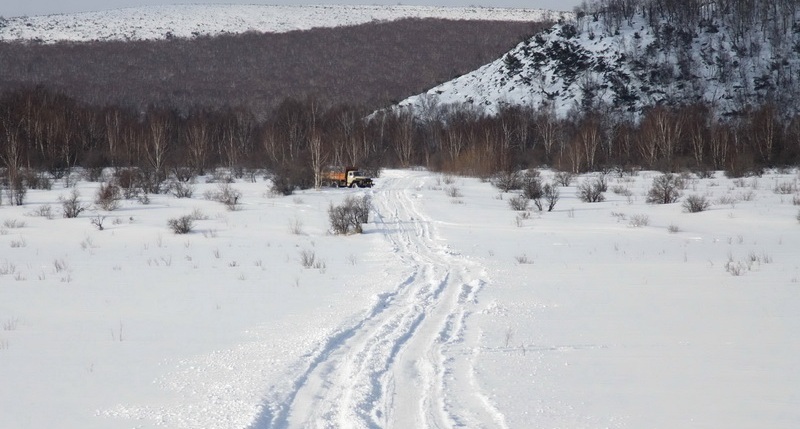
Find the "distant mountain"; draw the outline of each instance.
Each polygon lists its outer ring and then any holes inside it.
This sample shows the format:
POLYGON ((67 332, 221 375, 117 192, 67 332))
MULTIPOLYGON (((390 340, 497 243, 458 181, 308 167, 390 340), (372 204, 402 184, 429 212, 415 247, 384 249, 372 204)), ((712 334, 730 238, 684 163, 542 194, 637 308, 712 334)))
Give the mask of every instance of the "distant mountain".
POLYGON ((143 7, 94 12, 0 19, 0 41, 31 41, 43 43, 52 43, 62 41, 85 42, 89 41, 152 40, 233 34, 252 32, 277 33, 323 27, 349 26, 378 21, 393 21, 406 18, 432 18, 452 20, 511 21, 539 22, 559 20, 570 13, 533 9, 518 9, 471 7, 375 6, 349 6, 337 5, 303 6, 231 5, 181 5, 143 7))
POLYGON ((734 115, 752 106, 771 102, 787 115, 798 114, 800 105, 800 8, 797 1, 677 1, 655 0, 629 1, 606 0, 597 2, 591 10, 582 10, 575 19, 558 25, 523 42, 497 60, 469 73, 400 102, 399 107, 414 107, 417 112, 428 111, 434 106, 453 105, 469 105, 492 115, 505 105, 552 108, 557 115, 563 117, 574 111, 605 109, 631 113, 635 116, 648 106, 689 104, 701 102, 711 106, 721 116, 734 115), (620 4, 629 4, 628 10, 620 10, 620 4))

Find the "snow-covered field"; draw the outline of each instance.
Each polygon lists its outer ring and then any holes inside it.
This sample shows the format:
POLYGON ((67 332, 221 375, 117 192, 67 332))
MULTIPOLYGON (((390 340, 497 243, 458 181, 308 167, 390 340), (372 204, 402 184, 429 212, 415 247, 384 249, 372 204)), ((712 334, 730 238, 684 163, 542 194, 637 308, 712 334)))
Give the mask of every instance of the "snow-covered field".
MULTIPOLYGON (((644 195, 656 173, 610 178, 606 202, 589 204, 578 201, 575 186, 564 187, 554 211, 521 216, 493 186, 476 179, 443 176, 423 171, 385 170, 373 189, 304 191, 288 197, 269 196, 267 182, 232 184, 243 193, 241 209, 233 212, 201 196, 219 185, 199 182, 191 199, 154 195, 149 206, 130 201, 108 213, 91 208, 75 219, 61 219, 58 197, 69 193, 59 180, 50 191, 29 190, 25 207, 0 206, 0 427, 5 428, 392 428, 795 428, 800 422, 800 238, 798 172, 770 173, 760 178, 691 180, 683 195, 705 195, 714 203, 706 213, 683 213, 681 204, 647 205, 644 195), (371 195, 374 207, 363 235, 335 236, 328 233, 327 208, 350 195, 371 195), (191 234, 174 235, 166 220, 194 212, 202 217, 191 234), (102 232, 90 223, 98 214, 107 216, 102 232), (310 269, 301 266, 302 255, 316 258, 310 269), (43 206, 51 206, 53 219, 42 217, 43 206)), ((76 186, 87 204, 93 199, 97 184, 81 181, 76 186)))
POLYGON ((338 5, 292 6, 250 5, 220 5, 184 5, 139 7, 93 12, 24 17, 6 17, 5 21, 0 20, 0 40, 33 40, 45 43, 61 41, 126 40, 152 40, 173 37, 185 38, 249 32, 283 32, 321 27, 332 27, 354 25, 377 21, 390 21, 405 18, 435 18, 457 20, 474 20, 533 21, 554 20, 571 14, 567 12, 532 9, 465 7, 338 5))

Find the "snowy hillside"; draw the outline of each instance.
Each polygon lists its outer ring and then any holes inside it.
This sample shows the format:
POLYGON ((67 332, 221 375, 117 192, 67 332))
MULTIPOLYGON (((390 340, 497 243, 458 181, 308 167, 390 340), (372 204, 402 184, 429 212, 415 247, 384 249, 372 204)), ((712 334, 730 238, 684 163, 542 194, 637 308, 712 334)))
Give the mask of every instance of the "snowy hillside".
POLYGON ((734 114, 747 106, 769 101, 788 114, 800 112, 797 100, 800 93, 800 55, 795 48, 800 42, 799 26, 790 15, 781 20, 766 18, 745 29, 735 27, 728 22, 751 22, 735 15, 704 11, 712 17, 701 19, 692 27, 682 27, 666 19, 657 22, 641 13, 615 23, 588 15, 578 20, 561 24, 520 44, 501 58, 473 72, 403 101, 398 105, 429 109, 432 104, 467 103, 492 114, 504 105, 550 106, 562 117, 572 109, 609 108, 621 111, 640 112, 643 107, 659 104, 675 105, 703 102, 713 107, 722 115, 734 114))
MULTIPOLYGON (((221 189, 208 175, 193 185, 194 196, 151 195, 148 205, 125 199, 112 211, 91 204, 100 184, 74 176, 52 182, 52 190, 29 189, 24 206, 0 206, 0 427, 19 429, 60 428, 103 429, 480 428, 795 429, 800 421, 800 213, 799 171, 771 171, 763 176, 743 179, 685 177, 683 197, 702 196, 712 204, 706 212, 686 213, 679 204, 647 205, 644 198, 659 172, 607 176, 606 202, 584 203, 575 195, 587 175, 560 187, 560 198, 552 212, 510 210, 512 193, 502 193, 485 181, 410 170, 385 170, 373 189, 313 189, 282 198, 269 194, 266 181, 241 180, 228 185, 242 194, 236 211, 201 196, 221 189), (373 208, 362 235, 338 236, 329 233, 327 208, 347 198, 371 195, 373 208), (63 218, 60 198, 75 190, 84 212, 77 218, 63 218), (196 220, 190 234, 175 235, 166 221, 185 214, 196 220)), ((543 180, 553 181, 553 172, 542 171, 543 180)))
POLYGON ((156 6, 71 14, 9 18, 0 22, 0 40, 29 40, 50 43, 59 41, 126 40, 151 40, 172 37, 184 38, 228 33, 261 32, 283 32, 321 27, 331 27, 360 24, 375 21, 388 21, 406 18, 436 18, 456 20, 482 20, 527 21, 557 20, 568 13, 533 9, 518 9, 471 7, 377 6, 360 5, 356 6, 332 5, 304 6, 230 5, 177 5, 173 6, 156 6))

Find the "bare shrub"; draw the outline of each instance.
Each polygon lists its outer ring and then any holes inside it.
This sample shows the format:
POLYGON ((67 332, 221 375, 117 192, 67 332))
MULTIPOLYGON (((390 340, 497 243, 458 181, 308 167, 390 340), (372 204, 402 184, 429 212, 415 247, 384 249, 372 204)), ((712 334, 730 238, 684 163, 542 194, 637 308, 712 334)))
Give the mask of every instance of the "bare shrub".
POLYGON ((607 192, 608 190, 608 182, 607 175, 604 173, 600 173, 595 179, 595 181, 596 185, 601 192, 607 192))
POLYGON ((681 232, 681 231, 680 227, 674 224, 670 224, 667 229, 669 233, 673 234, 681 232))
POLYGON ((325 270, 326 266, 325 262, 317 258, 316 253, 312 250, 302 250, 300 253, 300 262, 303 268, 310 269, 314 269, 325 270))
POLYGON ((172 176, 174 180, 180 182, 185 183, 189 183, 193 181, 195 176, 193 169, 189 167, 183 166, 177 166, 172 169, 172 176))
POLYGON ((43 217, 49 220, 54 218, 53 217, 52 208, 50 205, 41 205, 28 215, 43 217))
POLYGON ((525 195, 530 199, 534 199, 541 198, 542 194, 542 184, 540 172, 535 169, 530 169, 521 176, 521 189, 524 195, 525 195))
POLYGON ((732 255, 729 254, 728 259, 725 264, 725 270, 730 274, 737 277, 745 274, 748 269, 748 267, 746 263, 742 261, 735 261, 732 255))
POLYGON ((137 169, 130 168, 126 168, 115 170, 113 178, 114 182, 122 189, 124 199, 134 199, 144 192, 141 186, 141 180, 137 169))
POLYGON ((570 186, 574 180, 576 174, 569 172, 563 171, 561 172, 557 172, 554 177, 555 182, 561 186, 566 187, 570 186))
POLYGON ((3 221, 3 226, 10 229, 24 228, 27 224, 23 221, 21 221, 14 219, 7 219, 3 221))
POLYGON ((515 259, 518 264, 533 264, 533 260, 525 254, 522 255, 519 255, 515 256, 515 259))
POLYGON ((81 213, 87 209, 87 206, 80 202, 80 193, 75 189, 73 189, 68 197, 60 196, 59 199, 62 205, 63 213, 63 218, 74 218, 78 217, 81 213))
POLYGON ((647 202, 653 204, 668 204, 676 202, 680 198, 681 194, 680 190, 683 186, 683 182, 681 178, 671 173, 667 173, 653 179, 653 183, 647 195, 647 202))
POLYGON ((287 196, 293 194, 296 189, 306 189, 314 185, 313 174, 310 170, 300 166, 294 165, 278 166, 272 173, 270 177, 272 184, 271 189, 271 193, 275 195, 280 195, 287 196))
POLYGON ((362 225, 369 221, 369 213, 371 209, 371 199, 366 195, 361 198, 347 197, 341 205, 337 206, 331 205, 328 210, 331 227, 334 234, 341 234, 360 233, 364 231, 362 225))
POLYGON ((636 228, 644 227, 649 225, 649 216, 642 214, 631 215, 629 222, 629 226, 636 228))
POLYGON ((520 228, 524 226, 524 221, 531 219, 531 212, 529 211, 524 211, 526 212, 521 212, 517 214, 514 221, 516 226, 520 228))
POLYGON ((314 251, 305 249, 300 252, 300 262, 303 268, 312 268, 316 260, 316 255, 314 251))
POLYGON ((797 206, 800 205, 800 194, 797 194, 793 196, 792 201, 793 205, 797 206))
POLYGON ((524 211, 528 210, 529 206, 529 200, 523 193, 507 200, 512 210, 519 211, 524 211))
POLYGON ((20 206, 24 205, 24 201, 27 194, 27 188, 24 181, 22 177, 18 175, 12 179, 9 179, 8 186, 6 190, 10 204, 20 206))
POLYGON ((105 229, 104 228, 103 224, 106 218, 106 216, 101 215, 97 214, 91 218, 91 224, 95 226, 99 231, 103 231, 105 229))
POLYGON ((775 185, 773 189, 774 193, 784 195, 788 195, 796 193, 798 189, 796 184, 791 182, 782 182, 775 185))
POLYGON ((490 179, 491 184, 503 192, 508 192, 512 190, 519 190, 522 186, 522 175, 517 171, 507 172, 509 171, 504 171, 498 173, 490 179))
POLYGON ((242 195, 241 192, 232 187, 228 182, 222 182, 224 183, 219 183, 216 191, 208 191, 203 195, 206 199, 219 202, 225 205, 228 210, 235 211, 239 209, 239 201, 242 195))
POLYGON ((301 220, 299 218, 295 217, 289 221, 289 232, 294 235, 303 235, 303 224, 301 220))
POLYGON ((800 211, 798 211, 798 213, 796 217, 797 221, 800 222, 800 211))
POLYGON ((751 201, 755 199, 756 195, 756 194, 753 190, 749 190, 747 191, 741 192, 737 194, 737 199, 743 201, 751 201))
POLYGON ((369 213, 372 207, 371 201, 371 197, 368 195, 364 195, 359 199, 355 199, 356 220, 362 224, 365 224, 369 222, 369 213))
POLYGON ((629 188, 623 185, 614 185, 611 189, 611 190, 614 194, 623 196, 628 197, 632 197, 633 193, 629 188))
POLYGON ((711 202, 704 196, 698 195, 690 195, 685 198, 682 204, 684 211, 691 213, 696 213, 701 212, 707 210, 711 206, 711 202))
POLYGON ((458 198, 463 197, 463 195, 460 190, 457 186, 449 186, 445 188, 445 193, 446 193, 448 197, 454 198, 458 198))
POLYGON ((548 212, 552 211, 560 198, 560 192, 558 188, 555 184, 545 184, 543 188, 543 194, 544 198, 547 203, 547 210, 548 212))
POLYGON ((196 221, 203 220, 207 220, 210 218, 198 208, 193 209, 193 210, 189 216, 194 220, 196 221))
POLYGON ((33 171, 35 170, 25 170, 21 176, 24 180, 26 184, 29 189, 44 190, 52 190, 52 181, 47 174, 48 173, 33 171))
POLYGON ((194 191, 194 187, 191 183, 183 181, 175 180, 170 183, 169 187, 171 194, 177 198, 192 198, 194 191))
POLYGON ((587 179, 578 186, 578 197, 582 202, 591 203, 601 202, 605 200, 604 191, 603 190, 606 186, 601 179, 596 178, 594 179, 587 179))
POLYGON ((118 209, 120 206, 120 201, 122 198, 121 188, 115 184, 109 183, 101 183, 96 193, 95 202, 102 210, 111 211, 118 209))
POLYGON ((734 206, 737 201, 737 199, 733 196, 727 194, 721 196, 717 198, 716 203, 720 205, 729 205, 734 206))
POLYGON ((185 215, 178 218, 169 219, 167 223, 168 227, 176 234, 185 234, 190 233, 194 226, 194 218, 190 215, 185 215))

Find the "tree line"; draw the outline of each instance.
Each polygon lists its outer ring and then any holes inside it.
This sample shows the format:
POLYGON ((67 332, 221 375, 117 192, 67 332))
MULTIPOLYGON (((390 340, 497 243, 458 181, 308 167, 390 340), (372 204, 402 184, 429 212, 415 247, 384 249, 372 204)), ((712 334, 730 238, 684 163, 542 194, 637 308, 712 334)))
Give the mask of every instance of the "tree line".
POLYGON ((385 110, 373 114, 357 106, 328 104, 312 98, 283 100, 262 120, 246 109, 197 109, 187 112, 157 107, 140 110, 115 106, 94 106, 42 88, 30 88, 5 93, 0 99, 0 164, 2 182, 9 194, 34 186, 41 174, 60 179, 78 166, 94 180, 101 180, 107 167, 137 178, 143 192, 165 192, 168 179, 185 181, 221 167, 239 177, 270 174, 277 192, 290 193, 295 189, 319 186, 319 174, 329 166, 358 166, 375 172, 384 167, 422 167, 456 174, 489 177, 497 173, 544 166, 573 173, 618 169, 647 169, 705 172, 722 169, 733 175, 756 174, 763 168, 796 165, 800 162, 800 117, 785 121, 774 106, 762 105, 735 119, 721 119, 706 105, 658 106, 646 110, 639 121, 600 111, 559 118, 550 110, 508 106, 492 117, 468 106, 430 107, 424 117, 408 110, 385 110))

